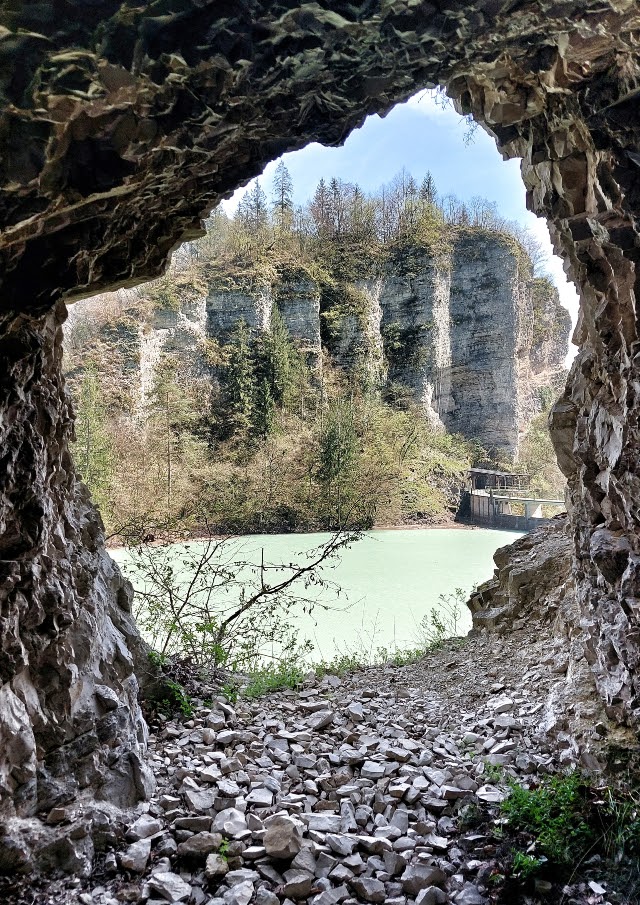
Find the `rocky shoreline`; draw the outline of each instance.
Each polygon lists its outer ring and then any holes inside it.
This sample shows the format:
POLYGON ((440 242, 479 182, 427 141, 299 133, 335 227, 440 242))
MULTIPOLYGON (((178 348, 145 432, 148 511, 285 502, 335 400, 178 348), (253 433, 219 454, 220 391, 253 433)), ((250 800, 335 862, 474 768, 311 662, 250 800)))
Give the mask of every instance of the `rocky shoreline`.
MULTIPOLYGON (((209 529, 193 529, 183 532, 177 532, 169 539, 161 532, 151 540, 144 541, 145 544, 155 545, 212 539, 222 539, 237 537, 266 536, 283 534, 303 537, 323 533, 333 533, 332 531, 314 530, 304 531, 298 530, 294 531, 286 530, 285 525, 280 528, 260 533, 256 532, 244 535, 236 535, 213 531, 209 529)), ((467 531, 472 530, 482 530, 487 527, 456 520, 452 515, 438 517, 418 523, 414 522, 391 524, 376 524, 370 528, 362 529, 365 534, 373 533, 381 531, 421 531, 451 529, 467 531)), ((107 539, 106 546, 107 550, 124 549, 127 545, 117 535, 107 539)))
POLYGON ((419 662, 403 667, 380 666, 343 676, 310 677, 302 689, 233 704, 219 693, 184 719, 158 719, 151 725, 149 760, 158 785, 154 796, 124 819, 107 806, 54 808, 46 823, 65 829, 69 863, 75 859, 75 878, 39 884, 33 877, 0 882, 1 901, 34 905, 119 905, 123 903, 210 905, 354 905, 358 903, 483 905, 493 902, 629 903, 633 899, 617 896, 598 864, 584 866, 570 886, 543 879, 529 897, 503 897, 494 880, 500 869, 499 804, 508 792, 508 782, 537 783, 545 775, 577 766, 597 767, 593 753, 608 725, 594 703, 581 724, 587 727, 578 740, 567 730, 567 715, 576 710, 567 697, 568 658, 564 644, 552 635, 549 624, 517 625, 505 637, 480 632, 448 643, 419 662))

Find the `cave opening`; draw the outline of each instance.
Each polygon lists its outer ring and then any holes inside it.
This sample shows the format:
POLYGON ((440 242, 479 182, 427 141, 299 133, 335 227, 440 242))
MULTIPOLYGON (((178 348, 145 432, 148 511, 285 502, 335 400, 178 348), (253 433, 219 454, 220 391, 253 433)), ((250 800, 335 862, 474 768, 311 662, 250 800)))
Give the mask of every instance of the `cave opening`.
MULTIPOLYGON (((559 284, 563 306, 578 304, 550 245, 545 224, 527 211, 518 161, 502 162, 491 137, 471 126, 440 93, 420 92, 382 117, 370 117, 337 149, 314 144, 279 158, 208 216, 206 237, 181 245, 160 280, 72 304, 64 328, 66 385, 76 410, 75 463, 102 515, 108 547, 213 530, 222 535, 319 532, 344 528, 330 500, 337 490, 320 477, 326 429, 341 406, 349 410, 360 446, 377 448, 375 463, 362 456, 335 479, 352 527, 439 528, 442 541, 455 514, 487 529, 487 540, 457 532, 435 553, 415 549, 415 536, 395 532, 387 542, 407 544, 407 563, 384 567, 361 586, 345 561, 342 589, 351 600, 369 599, 366 607, 306 626, 325 661, 334 648, 362 644, 363 632, 376 634, 379 648, 416 647, 425 615, 451 598, 450 563, 458 562, 455 632, 472 625, 461 598, 492 574, 492 552, 563 508, 564 486, 546 430, 548 408, 564 384, 569 325, 550 281, 559 284), (502 468, 516 455, 530 479, 506 499, 459 497, 469 478, 463 465, 502 468), (265 367, 263 342, 276 316, 283 334, 287 387, 269 378, 269 398, 259 397, 265 367), (240 418, 228 386, 240 361, 238 324, 245 324, 251 402, 240 418), (475 447, 431 437, 427 428, 465 435, 475 447), (395 574, 404 574, 403 588, 382 587, 395 574), (384 600, 395 593, 394 613, 385 611, 384 600), (410 578, 412 562, 428 570, 410 578), (417 589, 431 586, 427 598, 417 589)), ((144 638, 163 647, 158 623, 137 606, 139 617, 150 623, 144 638)), ((270 374, 285 366, 276 360, 266 367, 270 374)))
MULTIPOLYGON (((633 2, 566 3, 526 5, 529 13, 480 3, 470 10, 453 3, 429 12, 416 4, 339 4, 340 13, 318 6, 253 4, 253 18, 226 8, 223 21, 206 5, 186 3, 172 15, 114 4, 79 17, 71 4, 49 11, 44 4, 3 13, 5 46, 16 68, 3 81, 2 307, 0 317, 2 483, 0 487, 2 632, 0 732, 0 798, 2 815, 28 817, 72 801, 81 793, 128 805, 150 793, 151 778, 144 764, 145 727, 137 700, 138 682, 146 672, 146 655, 131 619, 126 585, 104 551, 103 530, 68 455, 73 422, 60 375, 62 303, 158 276, 176 243, 198 236, 203 214, 272 159, 311 140, 339 144, 367 113, 383 111, 413 93, 415 85, 444 84, 461 111, 491 129, 504 156, 521 158, 528 206, 550 222, 552 237, 580 288, 581 308, 576 335, 581 349, 550 419, 554 448, 569 485, 570 590, 574 604, 571 638, 585 652, 609 717, 633 727, 638 717, 638 519, 636 271, 638 256, 638 10, 633 2), (186 48, 194 24, 208 40, 186 48)), ((8 846, 10 867, 20 862, 20 853, 8 846)))

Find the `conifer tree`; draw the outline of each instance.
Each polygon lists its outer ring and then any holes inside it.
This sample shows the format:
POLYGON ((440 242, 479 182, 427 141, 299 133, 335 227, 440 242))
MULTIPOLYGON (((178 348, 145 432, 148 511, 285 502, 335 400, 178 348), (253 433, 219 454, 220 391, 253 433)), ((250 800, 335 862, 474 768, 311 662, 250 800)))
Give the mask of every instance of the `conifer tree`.
POLYGON ((328 234, 330 227, 330 215, 331 203, 329 190, 324 179, 325 178, 321 178, 315 191, 313 199, 310 205, 310 210, 315 226, 316 232, 319 238, 323 238, 328 234))
POLYGON ((293 218, 293 181, 289 172, 282 159, 276 169, 274 176, 272 190, 272 206, 275 223, 278 228, 282 231, 290 229, 293 218))
POLYGON ((224 384, 221 403, 222 411, 218 433, 223 436, 231 436, 240 432, 244 432, 251 427, 256 385, 249 330, 245 321, 240 320, 232 334, 229 346, 229 360, 224 379, 224 384))
POLYGON ((256 382, 257 383, 254 395, 252 411, 252 427, 254 432, 264 440, 274 431, 276 419, 275 408, 275 404, 269 380, 265 375, 256 382))
POLYGON ((346 514, 345 505, 352 497, 354 489, 352 480, 356 467, 358 456, 358 439, 355 424, 353 402, 341 398, 332 403, 324 421, 319 441, 318 458, 318 478, 325 488, 330 524, 342 526, 346 514))
POLYGON ((435 204, 436 202, 437 192, 435 182, 431 173, 428 170, 421 184, 419 194, 420 200, 428 204, 435 204))
POLYGON ((113 450, 108 428, 107 412, 104 405, 98 370, 94 364, 87 367, 81 386, 75 422, 76 445, 74 450, 76 462, 84 483, 89 487, 94 501, 102 513, 105 521, 108 515, 110 495, 110 486, 113 469, 113 450))
POLYGON ((344 234, 346 225, 346 204, 345 191, 346 187, 342 181, 333 177, 329 184, 329 215, 332 238, 339 238, 344 234))
POLYGON ((252 186, 246 191, 241 200, 238 207, 236 216, 245 228, 255 234, 260 232, 268 225, 269 217, 267 199, 258 179, 256 179, 252 186))

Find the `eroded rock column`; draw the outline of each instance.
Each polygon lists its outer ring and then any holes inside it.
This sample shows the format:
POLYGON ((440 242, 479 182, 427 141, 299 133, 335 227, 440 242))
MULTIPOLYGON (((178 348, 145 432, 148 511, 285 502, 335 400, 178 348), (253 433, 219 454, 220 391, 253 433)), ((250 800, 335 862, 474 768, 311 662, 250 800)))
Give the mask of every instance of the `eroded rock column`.
POLYGON ((578 66, 580 39, 575 35, 575 49, 570 46, 538 81, 514 68, 493 81, 489 66, 483 76, 457 85, 461 106, 489 125, 495 133, 505 156, 520 156, 530 208, 550 221, 552 238, 580 292, 581 308, 576 338, 581 347, 570 373, 566 389, 551 415, 550 426, 559 464, 568 480, 568 508, 574 544, 572 575, 578 605, 580 630, 586 638, 585 651, 610 717, 635 726, 640 719, 640 430, 640 347, 638 343, 636 294, 639 283, 640 238, 638 228, 640 157, 640 116, 637 99, 640 71, 633 57, 621 54, 587 89, 572 92, 571 79, 578 66))
POLYGON ((84 790, 115 805, 130 805, 150 791, 150 777, 141 760, 145 745, 145 727, 138 704, 138 685, 133 666, 144 672, 144 653, 130 613, 131 591, 104 550, 102 523, 73 467, 68 446, 74 427, 61 376, 63 304, 41 318, 18 316, 7 322, 0 338, 0 802, 0 817, 27 816, 67 803, 84 790))

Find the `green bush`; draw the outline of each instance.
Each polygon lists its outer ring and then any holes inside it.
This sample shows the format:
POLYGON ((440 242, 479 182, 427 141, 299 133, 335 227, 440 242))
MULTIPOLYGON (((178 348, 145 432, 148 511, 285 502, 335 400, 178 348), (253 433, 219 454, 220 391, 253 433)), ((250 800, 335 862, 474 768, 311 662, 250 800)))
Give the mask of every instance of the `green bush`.
POLYGON ((305 678, 300 662, 286 660, 255 672, 251 675, 249 683, 244 687, 242 693, 244 697, 252 699, 285 689, 294 689, 300 686, 305 678))
POLYGON ((580 773, 575 772, 567 776, 557 776, 545 781, 538 788, 528 789, 513 783, 509 797, 502 803, 502 811, 513 828, 531 835, 540 851, 556 864, 567 866, 579 862, 593 847, 597 838, 594 829, 590 824, 591 799, 588 784, 580 773))

